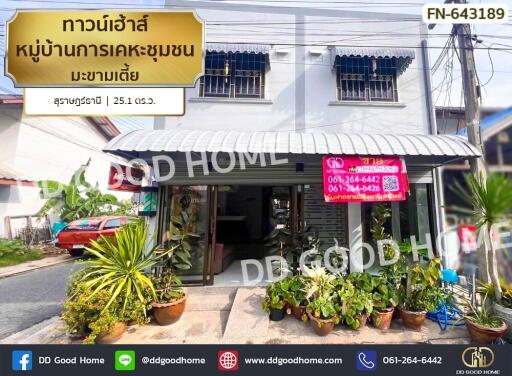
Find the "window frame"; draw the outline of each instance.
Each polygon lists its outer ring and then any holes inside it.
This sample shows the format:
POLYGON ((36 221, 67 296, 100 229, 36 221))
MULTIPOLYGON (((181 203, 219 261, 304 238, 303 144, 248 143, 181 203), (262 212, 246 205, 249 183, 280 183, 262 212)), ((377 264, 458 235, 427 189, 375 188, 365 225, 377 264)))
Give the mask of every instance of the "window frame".
MULTIPOLYGON (((266 75, 266 58, 264 54, 249 53, 208 51, 205 58, 205 75, 200 77, 198 95, 200 98, 241 99, 251 99, 256 100, 261 99, 265 99, 266 75), (205 92, 206 76, 216 77, 217 85, 219 80, 228 77, 228 81, 224 85, 229 90, 219 93, 205 92), (254 94, 247 93, 241 94, 237 88, 243 87, 243 78, 250 78, 252 77, 260 78, 258 84, 254 82, 252 86, 254 94), (229 63, 229 76, 222 75, 226 59, 229 63), (213 55, 219 55, 216 67, 208 67, 207 64, 215 59, 213 55), (244 63, 255 66, 251 69, 241 69, 244 63), (207 74, 210 69, 214 74, 207 74), (239 79, 242 84, 238 86, 239 79), (245 75, 240 73, 250 72, 245 75)), ((250 85, 246 85, 248 92, 250 85)))
POLYGON ((340 103, 347 102, 374 103, 399 103, 398 86, 398 78, 399 72, 396 58, 381 58, 344 56, 342 57, 338 56, 335 64, 336 98, 336 102, 340 103), (350 93, 354 92, 355 82, 359 82, 358 95, 344 96, 342 92, 349 92, 349 82, 352 82, 350 93), (375 87, 371 87, 373 82, 376 87, 378 82, 381 83, 380 90, 381 96, 372 95, 375 91, 375 87), (389 87, 383 87, 382 82, 390 82, 389 87), (383 92, 390 92, 390 95, 382 95, 383 92))

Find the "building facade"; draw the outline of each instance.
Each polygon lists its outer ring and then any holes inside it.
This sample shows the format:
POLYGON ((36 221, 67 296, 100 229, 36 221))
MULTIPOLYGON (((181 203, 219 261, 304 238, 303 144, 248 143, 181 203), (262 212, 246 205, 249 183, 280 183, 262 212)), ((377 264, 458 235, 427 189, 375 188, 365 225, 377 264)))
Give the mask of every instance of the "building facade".
MULTIPOLYGON (((16 236, 16 231, 27 225, 28 218, 35 216, 45 201, 40 195, 40 190, 35 183, 40 180, 52 180, 68 182, 77 169, 91 159, 87 174, 90 181, 97 182, 100 188, 106 191, 110 163, 120 159, 102 152, 102 148, 110 140, 121 133, 107 118, 32 117, 23 115, 23 97, 5 95, 0 97, 0 137, 2 141, 0 152, 0 238, 8 238, 16 236)), ((126 194, 122 193, 122 197, 129 198, 126 194)))
POLYGON ((462 138, 438 135, 432 106, 426 28, 420 19, 401 15, 343 11, 330 9, 245 5, 216 7, 198 2, 197 13, 206 23, 205 74, 194 87, 186 89, 186 114, 181 117, 156 118, 154 130, 139 130, 117 137, 106 146, 105 151, 128 158, 139 158, 148 162, 157 177, 167 177, 153 183, 159 188, 159 211, 152 221, 159 242, 166 241, 174 232, 173 220, 183 212, 193 215, 195 222, 187 225, 199 236, 192 250, 193 267, 185 280, 206 284, 236 283, 241 260, 263 259, 267 255, 268 233, 285 226, 293 234, 313 233, 320 239, 323 250, 336 244, 349 248, 350 271, 372 270, 362 243, 372 242, 370 230, 375 203, 357 202, 334 204, 324 202, 322 182, 322 159, 324 155, 399 156, 405 163, 410 184, 410 193, 405 201, 386 203, 392 215, 388 230, 398 242, 413 236, 422 244, 430 234, 434 239, 442 230, 439 190, 440 180, 436 168, 447 162, 477 157, 479 153, 462 138))

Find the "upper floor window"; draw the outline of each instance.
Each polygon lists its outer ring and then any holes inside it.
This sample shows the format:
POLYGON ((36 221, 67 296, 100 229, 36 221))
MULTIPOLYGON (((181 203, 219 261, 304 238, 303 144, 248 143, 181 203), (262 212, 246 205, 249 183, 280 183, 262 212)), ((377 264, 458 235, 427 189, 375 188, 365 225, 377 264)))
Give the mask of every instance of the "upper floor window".
POLYGON ((199 96, 205 97, 246 98, 265 98, 265 75, 268 65, 268 53, 258 53, 246 51, 242 52, 238 51, 234 52, 219 51, 207 49, 205 60, 205 74, 200 80, 200 85, 199 96))
POLYGON ((397 48, 381 49, 374 50, 366 48, 342 47, 335 47, 331 49, 333 68, 336 73, 336 83, 337 101, 344 101, 387 102, 398 102, 399 98, 398 93, 397 80, 414 58, 414 50, 397 48))
POLYGON ((398 102, 397 77, 397 67, 393 58, 344 57, 341 57, 337 66, 337 99, 341 101, 377 101, 398 102))

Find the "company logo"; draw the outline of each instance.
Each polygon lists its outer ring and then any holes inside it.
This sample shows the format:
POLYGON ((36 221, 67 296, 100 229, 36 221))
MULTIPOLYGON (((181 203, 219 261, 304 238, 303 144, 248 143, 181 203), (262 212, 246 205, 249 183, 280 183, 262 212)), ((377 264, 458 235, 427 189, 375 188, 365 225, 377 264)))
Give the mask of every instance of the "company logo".
POLYGON ((344 162, 342 158, 338 157, 331 157, 326 160, 326 162, 329 168, 341 169, 344 165, 344 162))
POLYGON ((135 351, 129 350, 120 350, 115 352, 115 370, 120 371, 131 371, 135 370, 135 360, 136 358, 135 351))
POLYGON ((486 368, 490 367, 493 363, 495 357, 493 352, 490 348, 486 347, 467 347, 462 354, 462 361, 465 366, 471 368, 486 368))
POLYGON ((377 355, 376 351, 370 350, 364 351, 358 351, 356 354, 356 369, 360 371, 375 371, 377 368, 377 355))
POLYGON ((13 351, 12 354, 12 370, 15 371, 31 371, 32 369, 32 351, 13 351))
POLYGON ((239 366, 239 361, 238 363, 239 356, 238 351, 234 350, 220 350, 218 353, 218 370, 223 371, 234 371, 238 370, 239 366))

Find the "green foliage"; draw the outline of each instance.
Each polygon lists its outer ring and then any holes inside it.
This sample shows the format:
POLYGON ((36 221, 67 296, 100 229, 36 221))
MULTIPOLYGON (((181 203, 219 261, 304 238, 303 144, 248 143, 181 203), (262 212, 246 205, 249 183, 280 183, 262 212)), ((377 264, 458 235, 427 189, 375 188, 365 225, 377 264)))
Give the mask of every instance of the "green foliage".
POLYGON ((133 298, 130 298, 125 309, 122 313, 122 300, 118 298, 106 308, 107 303, 111 301, 112 295, 108 290, 103 290, 96 293, 83 282, 78 282, 80 276, 72 278, 68 287, 68 298, 64 305, 62 317, 70 333, 84 337, 84 343, 94 343, 99 334, 111 333, 116 323, 120 322, 133 321, 139 324, 147 323, 147 318, 145 313, 146 305, 133 298))
MULTIPOLYGON (((371 292, 358 289, 352 281, 347 278, 339 287, 337 292, 339 301, 338 309, 342 318, 351 328, 356 329, 360 328, 360 319, 364 314, 369 315, 373 312, 373 301, 371 292)), ((361 278, 358 279, 360 282, 361 278)))
MULTIPOLYGON (((504 278, 500 278, 500 284, 502 292, 502 299, 499 304, 507 308, 512 309, 512 283, 507 283, 504 278)), ((479 283, 482 285, 478 289, 479 293, 485 294, 491 298, 495 296, 495 289, 493 283, 479 283)))
POLYGON ((350 281, 355 287, 357 289, 366 292, 372 292, 374 287, 374 282, 373 278, 369 273, 363 272, 356 272, 349 274, 346 278, 346 280, 350 281))
POLYGON ((24 245, 22 241, 18 240, 14 240, 0 239, 0 267, 13 265, 28 261, 37 260, 43 258, 40 252, 24 245))
POLYGON ((492 305, 486 304, 487 294, 485 294, 481 305, 473 304, 469 301, 465 301, 464 305, 468 311, 463 317, 467 320, 471 321, 477 324, 487 327, 494 328, 498 328, 502 326, 503 322, 500 318, 493 314, 491 306, 492 305))
POLYGON ((180 216, 171 218, 171 227, 170 238, 168 241, 168 246, 173 249, 165 259, 166 267, 172 268, 175 270, 189 270, 192 266, 191 257, 191 252, 195 247, 196 249, 201 236, 189 230, 194 227, 194 226, 197 221, 196 214, 189 214, 185 211, 181 211, 180 216))
POLYGON ((384 277, 378 277, 373 280, 373 288, 372 293, 373 307, 376 309, 382 310, 395 307, 398 305, 400 300, 398 291, 395 285, 391 283, 384 277))
POLYGON ((41 196, 48 199, 37 215, 41 217, 51 212, 55 212, 62 220, 69 221, 87 217, 91 217, 103 215, 124 214, 129 214, 133 213, 133 207, 126 202, 119 202, 114 195, 102 193, 97 184, 93 186, 86 180, 85 175, 87 169, 90 163, 90 158, 87 163, 81 166, 72 176, 68 184, 52 180, 38 181, 38 186, 41 190, 41 196))
POLYGON ((336 276, 328 272, 325 268, 321 267, 315 267, 309 268, 305 267, 305 285, 306 299, 310 300, 315 300, 321 297, 327 298, 332 292, 335 285, 336 280, 336 276))
POLYGON ((92 297, 99 292, 107 290, 111 297, 105 306, 105 311, 119 297, 123 300, 122 310, 124 313, 130 298, 135 297, 144 305, 147 299, 145 294, 148 290, 151 296, 155 297, 155 290, 152 282, 145 272, 157 263, 158 259, 164 257, 166 253, 156 256, 154 250, 146 251, 145 245, 147 240, 148 228, 142 219, 124 226, 116 232, 114 237, 102 237, 102 242, 92 241, 92 246, 86 250, 95 257, 85 262, 86 268, 82 277, 86 287, 93 290, 92 297))
POLYGON ((174 269, 170 267, 165 268, 159 268, 155 269, 154 274, 151 279, 156 292, 156 303, 168 303, 179 300, 185 296, 185 292, 181 286, 182 283, 179 277, 174 273, 174 269))
POLYGON ((305 289, 305 281, 304 277, 299 275, 294 276, 285 278, 281 281, 281 285, 283 290, 284 296, 284 300, 294 307, 307 304, 305 289))
POLYGON ((306 310, 310 315, 318 319, 324 320, 328 320, 332 319, 335 324, 339 323, 340 319, 334 305, 333 301, 332 296, 321 296, 316 299, 312 301, 307 305, 306 310))
POLYGON ((469 174, 465 176, 466 183, 469 189, 469 192, 459 184, 455 185, 454 189, 466 203, 473 208, 470 210, 461 208, 457 208, 458 210, 472 215, 474 218, 478 227, 489 227, 500 222, 509 217, 512 209, 512 181, 505 175, 497 173, 493 173, 488 175, 486 179, 481 176, 477 176, 469 174))
POLYGON ((281 310, 285 307, 285 303, 286 292, 283 288, 282 282, 278 281, 268 285, 266 289, 266 294, 265 298, 262 303, 262 307, 265 312, 269 313, 272 309, 281 310))
POLYGON ((419 312, 424 310, 435 311, 442 303, 448 299, 447 294, 441 289, 440 284, 441 273, 440 270, 440 259, 436 258, 429 261, 428 266, 423 266, 418 262, 409 267, 408 274, 408 284, 404 304, 404 308, 409 311, 419 312))

